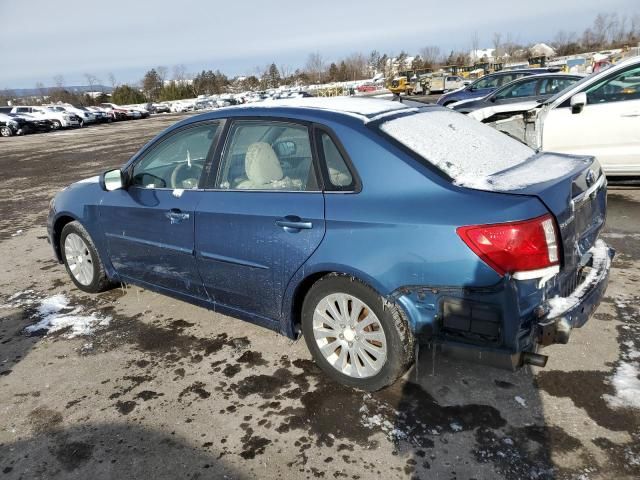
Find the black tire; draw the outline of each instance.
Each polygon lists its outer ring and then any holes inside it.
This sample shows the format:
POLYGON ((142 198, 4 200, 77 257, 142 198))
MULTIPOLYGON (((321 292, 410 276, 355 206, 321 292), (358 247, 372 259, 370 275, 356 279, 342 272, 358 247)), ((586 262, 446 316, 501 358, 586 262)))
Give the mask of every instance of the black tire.
POLYGON ((60 247, 62 256, 68 275, 76 286, 81 290, 90 293, 98 293, 109 289, 114 285, 108 278, 103 264, 91 237, 84 227, 76 220, 65 225, 62 230, 60 237, 60 247), (93 267, 93 275, 92 280, 89 284, 85 285, 79 282, 71 271, 67 259, 65 251, 65 239, 72 233, 78 235, 85 243, 90 256, 93 267))
POLYGON ((0 136, 5 137, 9 137, 13 136, 13 130, 8 126, 1 126, 0 129, 0 136))
POLYGON ((341 384, 367 391, 377 391, 390 385, 406 372, 414 357, 414 346, 415 338, 410 329, 403 311, 398 306, 388 303, 373 289, 360 281, 349 276, 332 274, 321 278, 311 287, 304 300, 302 310, 302 331, 308 348, 319 367, 331 378, 341 384), (386 362, 378 373, 370 377, 364 378, 358 378, 343 374, 331 365, 323 356, 313 334, 313 316, 315 308, 321 300, 333 293, 344 293, 356 297, 370 307, 379 319, 387 341, 387 353, 386 362))
POLYGON ((60 130, 62 127, 62 125, 60 121, 58 120, 52 120, 52 130, 60 130))

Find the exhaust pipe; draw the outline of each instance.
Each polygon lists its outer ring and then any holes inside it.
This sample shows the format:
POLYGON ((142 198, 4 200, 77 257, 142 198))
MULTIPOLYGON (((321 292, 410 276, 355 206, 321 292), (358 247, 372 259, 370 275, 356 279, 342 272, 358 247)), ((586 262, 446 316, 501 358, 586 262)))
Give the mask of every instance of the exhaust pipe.
POLYGON ((548 360, 548 356, 532 352, 522 352, 522 364, 525 365, 527 364, 543 368, 545 367, 548 360))

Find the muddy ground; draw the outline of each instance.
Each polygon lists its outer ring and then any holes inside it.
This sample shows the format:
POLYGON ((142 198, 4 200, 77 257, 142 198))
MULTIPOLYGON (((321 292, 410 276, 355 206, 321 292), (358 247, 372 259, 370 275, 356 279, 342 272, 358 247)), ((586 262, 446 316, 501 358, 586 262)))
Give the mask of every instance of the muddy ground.
POLYGON ((77 290, 54 259, 45 237, 44 222, 49 198, 64 185, 124 163, 144 142, 181 117, 169 115, 139 121, 0 140, 0 478, 22 479, 53 478, 85 479, 334 478, 356 479, 385 478, 492 479, 557 478, 602 479, 640 478, 640 411, 620 405, 614 377, 624 366, 638 366, 640 346, 640 314, 638 307, 640 276, 640 193, 637 189, 610 188, 606 239, 618 250, 606 299, 587 326, 574 332, 569 345, 546 348, 550 358, 546 369, 526 368, 514 373, 449 359, 423 345, 418 365, 393 387, 372 395, 348 389, 326 380, 311 360, 302 341, 294 342, 267 330, 134 287, 120 288, 93 297, 77 290), (62 293, 69 302, 65 310, 103 322, 91 335, 71 337, 70 331, 25 333, 25 328, 39 321, 48 298, 62 293))

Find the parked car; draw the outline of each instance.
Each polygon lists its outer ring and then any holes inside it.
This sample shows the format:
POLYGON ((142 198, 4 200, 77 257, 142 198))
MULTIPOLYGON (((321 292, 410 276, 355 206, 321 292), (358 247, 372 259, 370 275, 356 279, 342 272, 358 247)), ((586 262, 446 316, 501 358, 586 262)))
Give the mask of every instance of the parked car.
POLYGON ((551 73, 522 77, 507 84, 488 95, 479 99, 465 100, 448 105, 454 110, 468 115, 475 119, 486 123, 505 119, 517 114, 521 114, 533 108, 542 100, 549 98, 583 78, 583 75, 558 73, 551 73))
POLYGON ((153 106, 155 113, 169 113, 170 109, 169 105, 162 103, 154 103, 153 106))
POLYGON ((5 113, 0 113, 0 136, 5 137, 10 137, 19 133, 20 127, 18 121, 5 113))
POLYGON ((100 106, 102 108, 106 111, 111 115, 113 121, 126 120, 131 118, 128 110, 115 104, 111 103, 101 103, 100 106))
POLYGON ((79 106, 76 108, 84 109, 90 112, 95 116, 98 123, 105 123, 112 122, 113 120, 112 116, 105 110, 98 107, 92 106, 79 106))
POLYGON ((633 57, 585 78, 571 87, 557 94, 526 114, 524 120, 514 120, 524 123, 524 141, 535 148, 566 153, 595 155, 608 176, 640 176, 640 79, 640 57, 633 57))
POLYGON ((69 112, 56 110, 50 107, 30 106, 16 106, 11 108, 11 113, 22 114, 27 114, 39 119, 46 119, 51 121, 54 130, 65 128, 80 127, 80 119, 75 115, 69 112))
POLYGON ((437 104, 447 106, 452 103, 472 99, 481 98, 491 93, 499 87, 519 78, 532 75, 560 71, 555 67, 547 68, 536 68, 516 70, 501 71, 483 76, 465 87, 443 95, 438 99, 437 104))
POLYGON ((265 326, 296 339, 302 332, 315 361, 331 377, 344 384, 368 390, 382 389, 403 374, 413 360, 416 341, 435 341, 513 365, 545 363, 546 357, 535 352, 538 346, 568 341, 572 328, 584 325, 604 295, 613 253, 598 236, 606 214, 606 181, 595 159, 533 152, 530 148, 468 117, 438 106, 409 108, 398 101, 312 98, 217 110, 186 119, 166 130, 140 150, 123 167, 67 187, 53 198, 47 222, 48 236, 58 262, 63 262, 74 284, 85 292, 100 292, 116 282, 131 283, 265 326))
POLYGON ((8 115, 18 122, 19 128, 19 133, 26 134, 48 132, 53 129, 53 122, 48 119, 35 117, 28 114, 20 114, 10 113, 8 115))
POLYGON ((89 111, 75 107, 71 105, 53 105, 47 107, 48 109, 59 112, 66 112, 77 117, 79 122, 79 126, 83 127, 90 124, 96 123, 96 119, 95 115, 89 111))
POLYGON ((465 81, 462 77, 444 72, 437 72, 430 75, 430 84, 429 93, 434 92, 449 92, 453 90, 457 90, 465 86, 465 81))

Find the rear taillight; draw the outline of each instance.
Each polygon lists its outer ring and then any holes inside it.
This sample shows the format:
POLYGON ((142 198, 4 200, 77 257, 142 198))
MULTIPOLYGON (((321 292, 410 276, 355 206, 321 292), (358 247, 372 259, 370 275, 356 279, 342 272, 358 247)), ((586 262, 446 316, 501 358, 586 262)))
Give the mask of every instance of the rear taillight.
POLYGON ((465 226, 457 228, 457 232, 466 245, 499 274, 521 272, 541 269, 559 264, 558 238, 554 220, 551 215, 545 215, 530 220, 498 224, 465 226))

